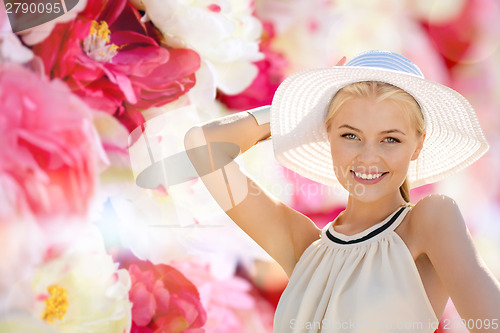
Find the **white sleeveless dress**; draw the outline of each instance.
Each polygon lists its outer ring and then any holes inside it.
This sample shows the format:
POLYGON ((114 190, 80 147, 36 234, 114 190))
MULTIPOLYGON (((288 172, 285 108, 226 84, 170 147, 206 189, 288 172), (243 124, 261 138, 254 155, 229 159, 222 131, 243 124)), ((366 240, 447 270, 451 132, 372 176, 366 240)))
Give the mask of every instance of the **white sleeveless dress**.
POLYGON ((287 286, 281 296, 275 313, 273 333, 352 332, 416 332, 431 333, 437 329, 438 319, 427 296, 415 263, 409 250, 404 242, 394 230, 413 206, 408 203, 392 213, 384 220, 357 234, 348 236, 336 232, 332 226, 338 217, 322 229, 320 238, 312 243, 304 252, 294 268, 287 286))

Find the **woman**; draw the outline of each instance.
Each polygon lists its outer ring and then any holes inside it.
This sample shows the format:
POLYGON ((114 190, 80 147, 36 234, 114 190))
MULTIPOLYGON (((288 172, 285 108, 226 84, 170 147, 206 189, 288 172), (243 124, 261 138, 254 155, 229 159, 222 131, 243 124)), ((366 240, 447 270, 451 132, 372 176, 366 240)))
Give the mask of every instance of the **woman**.
POLYGON ((414 205, 410 203, 409 188, 439 180, 471 164, 486 152, 488 147, 472 107, 461 95, 447 87, 425 80, 418 67, 406 58, 392 52, 370 51, 355 57, 346 66, 302 71, 291 76, 282 83, 275 94, 271 108, 262 108, 217 119, 193 128, 186 134, 185 143, 189 157, 208 189, 230 218, 278 262, 290 279, 277 307, 274 323, 274 332, 394 332, 398 331, 433 332, 450 296, 464 322, 444 322, 445 329, 467 328, 472 332, 500 332, 500 286, 478 255, 457 205, 450 197, 432 194, 414 205), (238 168, 234 158, 271 135, 276 159, 285 166, 311 179, 324 184, 344 187, 349 193, 346 209, 321 230, 312 221, 273 197, 238 168))

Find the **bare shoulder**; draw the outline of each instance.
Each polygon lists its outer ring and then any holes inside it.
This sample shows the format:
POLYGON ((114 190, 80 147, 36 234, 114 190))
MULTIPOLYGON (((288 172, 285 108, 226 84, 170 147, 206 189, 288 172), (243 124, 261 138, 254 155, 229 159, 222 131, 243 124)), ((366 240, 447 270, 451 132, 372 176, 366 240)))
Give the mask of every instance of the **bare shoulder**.
POLYGON ((411 227, 418 240, 419 247, 422 252, 428 252, 428 244, 434 240, 437 241, 443 237, 449 237, 460 233, 464 233, 466 229, 465 223, 459 208, 455 200, 448 196, 440 194, 432 194, 423 198, 416 203, 412 210, 412 218, 411 227))
POLYGON ((436 216, 436 214, 443 215, 439 213, 445 212, 449 213, 454 210, 459 210, 455 200, 448 196, 440 194, 432 194, 423 198, 417 202, 413 208, 414 214, 416 216, 427 217, 436 216))
MULTIPOLYGON (((458 311, 461 318, 498 318, 498 310, 500 306, 500 284, 484 262, 474 244, 472 236, 456 203, 452 198, 442 195, 431 195, 419 201, 414 207, 415 227, 419 229, 420 243, 433 266, 440 280, 450 296, 458 311)), ((500 325, 493 332, 500 332, 500 325)), ((479 330, 471 330, 471 332, 479 332, 479 330)))

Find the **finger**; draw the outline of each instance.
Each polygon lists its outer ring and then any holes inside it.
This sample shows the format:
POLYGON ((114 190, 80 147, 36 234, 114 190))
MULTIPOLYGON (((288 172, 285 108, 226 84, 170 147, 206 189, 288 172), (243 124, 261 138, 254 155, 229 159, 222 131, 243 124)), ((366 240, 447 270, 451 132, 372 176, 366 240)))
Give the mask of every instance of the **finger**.
POLYGON ((343 66, 346 62, 347 59, 346 56, 343 56, 336 65, 337 66, 343 66))

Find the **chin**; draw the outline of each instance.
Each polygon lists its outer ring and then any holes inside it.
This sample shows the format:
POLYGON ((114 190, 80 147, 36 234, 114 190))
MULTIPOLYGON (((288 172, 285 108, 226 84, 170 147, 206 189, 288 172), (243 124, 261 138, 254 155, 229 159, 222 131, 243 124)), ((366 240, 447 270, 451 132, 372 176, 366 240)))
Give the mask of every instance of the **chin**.
POLYGON ((368 203, 369 202, 375 202, 380 200, 384 198, 388 198, 392 196, 395 192, 399 193, 399 187, 395 187, 390 190, 386 187, 382 189, 371 188, 361 185, 351 187, 348 191, 350 197, 359 201, 368 203))
POLYGON ((376 202, 383 198, 385 196, 380 195, 370 194, 358 194, 350 192, 349 195, 354 199, 361 202, 368 203, 372 202, 376 202))

